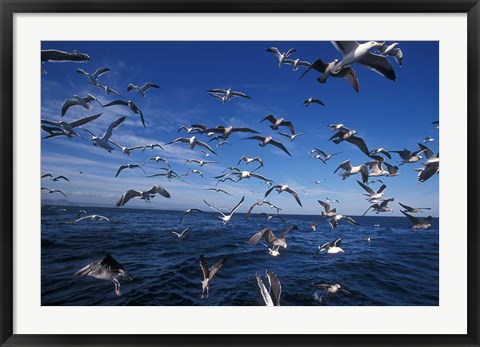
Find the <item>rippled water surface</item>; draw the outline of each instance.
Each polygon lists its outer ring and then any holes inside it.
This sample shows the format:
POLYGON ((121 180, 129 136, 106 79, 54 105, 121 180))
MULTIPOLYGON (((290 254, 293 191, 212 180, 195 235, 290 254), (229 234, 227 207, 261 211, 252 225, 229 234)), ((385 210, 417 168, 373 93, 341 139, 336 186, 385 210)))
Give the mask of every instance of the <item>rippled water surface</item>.
POLYGON ((214 213, 200 213, 188 215, 179 225, 180 211, 168 211, 83 207, 90 214, 101 214, 111 219, 110 223, 85 221, 73 224, 65 223, 76 218, 79 207, 42 206, 42 305, 227 305, 263 305, 255 277, 256 273, 264 274, 267 268, 280 278, 283 290, 280 303, 284 306, 295 305, 396 305, 438 305, 438 272, 439 240, 438 219, 434 219, 432 229, 413 232, 409 220, 401 217, 354 217, 360 226, 341 223, 337 229, 331 229, 327 221, 318 216, 285 215, 286 224, 278 220, 270 222, 263 218, 254 216, 244 219, 242 214, 235 214, 230 223, 224 226, 214 213), (122 282, 122 296, 115 297, 113 283, 89 277, 75 277, 73 273, 90 262, 102 258, 109 253, 135 278, 132 282, 122 282), (269 256, 263 245, 249 246, 246 241, 257 231, 268 226, 278 235, 290 225, 296 225, 300 228, 287 234, 288 249, 281 249, 278 257, 269 256), (202 253, 211 266, 223 255, 228 257, 224 265, 211 282, 209 299, 201 299, 201 271, 197 260, 202 253), (333 240, 342 237, 343 254, 324 254, 316 258, 312 257, 320 244, 333 240), (353 295, 326 295, 311 284, 323 281, 340 284, 353 295), (180 232, 184 227, 191 227, 185 239, 178 239, 170 231, 180 232), (307 226, 311 223, 319 224, 314 232, 307 226))

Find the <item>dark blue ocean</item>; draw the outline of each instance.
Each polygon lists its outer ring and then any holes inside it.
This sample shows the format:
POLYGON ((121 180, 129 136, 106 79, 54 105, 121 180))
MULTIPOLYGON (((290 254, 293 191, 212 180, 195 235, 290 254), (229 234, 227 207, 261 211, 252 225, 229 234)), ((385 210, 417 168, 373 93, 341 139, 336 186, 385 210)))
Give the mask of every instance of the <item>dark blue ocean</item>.
MULTIPOLYGON (((65 206, 46 206, 42 207, 42 250, 41 255, 42 305, 133 305, 139 306, 176 305, 264 305, 255 277, 256 273, 264 274, 267 269, 275 272, 282 285, 281 306, 342 305, 352 306, 375 305, 403 306, 410 305, 439 305, 439 240, 438 219, 433 220, 431 229, 413 232, 409 219, 401 217, 354 217, 360 227, 341 222, 335 230, 320 216, 282 215, 287 223, 275 219, 271 222, 254 215, 245 220, 243 214, 234 214, 230 223, 224 226, 215 213, 197 213, 186 216, 180 226, 180 211, 168 211, 116 208, 65 206), (120 298, 115 295, 113 283, 91 277, 76 277, 73 273, 91 262, 102 258, 107 254, 112 255, 135 278, 130 282, 122 282, 120 298), (249 246, 246 241, 257 231, 269 226, 278 235, 290 225, 297 225, 299 229, 290 232, 287 237, 288 248, 280 250, 280 257, 271 257, 263 245, 249 246), (210 295, 208 299, 201 299, 201 271, 197 260, 202 253, 211 267, 222 256, 227 256, 227 261, 210 283, 210 295), (323 254, 316 258, 312 257, 320 244, 334 240, 342 237, 342 247, 345 253, 335 254, 323 254), (353 294, 327 295, 312 285, 319 282, 338 283, 353 294), (110 218, 111 222, 84 221, 73 224, 65 223, 76 219, 79 209, 84 209, 90 214, 98 214, 110 218), (185 227, 191 227, 185 239, 178 239, 170 231, 180 232, 185 227), (318 225, 316 232, 309 229, 310 222, 318 225)), ((427 214, 416 214, 423 218, 427 214)))

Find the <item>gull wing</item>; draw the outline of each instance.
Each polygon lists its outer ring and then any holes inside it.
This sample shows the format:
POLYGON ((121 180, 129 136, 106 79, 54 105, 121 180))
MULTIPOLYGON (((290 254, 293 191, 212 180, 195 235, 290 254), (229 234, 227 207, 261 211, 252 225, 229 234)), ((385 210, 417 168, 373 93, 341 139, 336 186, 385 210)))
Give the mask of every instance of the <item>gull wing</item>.
POLYGON ((324 63, 321 59, 317 59, 314 63, 310 65, 308 69, 301 75, 300 79, 304 77, 304 75, 308 73, 311 69, 313 69, 319 72, 324 73, 329 64, 324 63))
POLYGON ((382 208, 387 206, 389 202, 394 201, 394 198, 390 198, 390 199, 383 200, 380 205, 381 208, 382 206, 382 208))
POLYGON ((431 222, 433 218, 432 216, 430 216, 426 217, 423 221, 423 223, 429 223, 431 222))
POLYGON ((292 230, 298 230, 298 227, 295 225, 291 227, 286 230, 281 234, 279 238, 281 239, 285 239, 288 233, 292 230))
POLYGON ((206 260, 202 254, 199 259, 199 264, 202 271, 203 279, 207 279, 209 275, 208 265, 206 260))
POLYGON ((117 105, 128 106, 128 102, 127 102, 123 100, 116 100, 114 101, 113 101, 104 105, 101 106, 103 107, 107 107, 117 105))
POLYGON ((147 193, 152 194, 158 193, 159 194, 166 198, 170 198, 171 196, 169 192, 163 188, 158 185, 154 185, 148 192, 147 190, 147 193))
POLYGON ((63 179, 69 182, 69 179, 66 177, 62 175, 55 177, 55 180, 63 179))
POLYGON ((214 151, 213 150, 209 145, 201 141, 197 140, 197 143, 198 145, 203 147, 207 149, 214 154, 216 155, 218 154, 214 151))
POLYGON ((117 200, 116 205, 117 207, 125 205, 129 200, 135 197, 143 195, 141 193, 141 192, 131 189, 126 192, 117 200))
POLYGON ((358 225, 360 225, 357 222, 350 217, 346 216, 342 216, 344 217, 341 219, 343 219, 351 224, 358 225))
POLYGON ((293 190, 291 188, 287 188, 286 191, 292 195, 300 206, 303 207, 297 193, 293 190))
POLYGON ((320 200, 317 200, 319 204, 323 206, 325 210, 326 214, 327 213, 331 211, 331 208, 329 204, 320 200))
MULTIPOLYGON (((59 128, 60 126, 59 122, 48 120, 42 119, 41 122, 42 126, 44 124, 52 125, 56 127, 55 130, 62 130, 59 128)), ((54 129, 49 127, 48 127, 48 129, 54 129)))
POLYGON ((61 194, 66 198, 67 198, 66 194, 62 191, 58 189, 54 190, 51 190, 50 193, 54 193, 57 192, 61 194))
POLYGON ((268 189, 265 194, 264 197, 265 198, 270 194, 273 189, 281 187, 278 185, 275 186, 273 186, 268 189))
POLYGON ((101 113, 94 115, 85 117, 69 123, 72 128, 74 128, 80 126, 81 126, 96 119, 102 115, 102 113, 101 113))
POLYGON ((264 284, 262 279, 261 278, 261 277, 257 272, 256 277, 260 292, 267 307, 268 306, 274 306, 274 304, 272 298, 264 284))
POLYGON ((250 176, 258 178, 265 181, 270 181, 270 180, 263 176, 252 172, 251 171, 250 176))
POLYGON ((271 114, 269 115, 268 115, 262 119, 259 123, 259 124, 266 120, 270 121, 273 125, 275 123, 277 119, 271 114))
POLYGON ((263 142, 265 139, 265 137, 260 136, 256 135, 258 136, 253 136, 245 138, 244 137, 244 141, 246 139, 253 139, 258 140, 263 142))
POLYGON ((295 134, 293 123, 290 122, 292 121, 283 121, 280 125, 288 127, 292 134, 295 134))
POLYGON ((96 70, 92 76, 95 80, 96 79, 102 75, 103 74, 111 70, 108 68, 100 68, 96 70))
POLYGON ((374 71, 389 79, 394 81, 396 80, 396 76, 392 66, 388 60, 385 56, 375 54, 369 52, 361 58, 358 62, 368 67, 374 71))
POLYGON ((335 218, 332 218, 328 219, 328 221, 332 228, 335 229, 337 225, 337 220, 335 218))
POLYGON ((78 104, 78 101, 75 99, 69 99, 65 100, 62 106, 61 113, 61 117, 65 116, 65 115, 67 111, 70 107, 78 104))
POLYGON ((435 159, 436 157, 432 150, 425 146, 419 143, 418 144, 419 148, 424 152, 428 160, 429 159, 435 159))
POLYGON ((268 269, 266 273, 270 286, 270 291, 271 297, 275 306, 280 306, 280 300, 282 289, 281 284, 278 278, 274 273, 269 270, 268 269))
POLYGON ((117 177, 121 171, 128 167, 128 165, 123 165, 118 168, 120 169, 118 169, 116 174, 115 177, 117 177))
POLYGON ((220 210, 215 207, 211 205, 204 199, 203 198, 204 203, 211 208, 217 212, 223 215, 224 217, 225 215, 220 210))
POLYGON ((401 206, 408 211, 412 211, 413 209, 412 207, 405 205, 399 202, 400 207, 401 206))
POLYGON ((183 237, 183 235, 187 232, 189 232, 187 231, 191 228, 186 228, 181 232, 182 233, 178 236, 183 237))
POLYGON ((219 95, 211 93, 208 94, 211 95, 211 96, 221 100, 223 100, 223 97, 219 95))
POLYGON ((358 78, 354 69, 350 66, 345 66, 347 67, 342 68, 335 76, 341 77, 347 80, 357 93, 359 92, 359 85, 358 78))
POLYGON ((335 173, 341 168, 348 171, 352 169, 352 167, 350 163, 350 160, 347 160, 345 161, 336 168, 338 169, 335 169, 334 173, 335 173))
POLYGON ((374 195, 375 193, 375 191, 373 189, 368 186, 357 180, 357 183, 366 191, 371 195, 374 195))
MULTIPOLYGON (((190 139, 188 138, 187 138, 182 137, 178 138, 165 144, 166 145, 167 145, 179 142, 188 143, 190 142, 190 139)), ((139 147, 143 148, 143 146, 141 146, 139 147)))
POLYGON ((292 48, 288 50, 285 54, 286 58, 287 57, 294 53, 296 50, 295 48, 292 48))
POLYGON ((160 88, 160 86, 158 86, 158 85, 151 82, 146 82, 141 88, 144 92, 150 88, 160 88))
POLYGON ((341 238, 339 238, 329 244, 331 248, 332 247, 340 247, 341 245, 341 238))
POLYGON ((256 233, 249 239, 248 244, 249 245, 254 245, 258 244, 261 238, 263 237, 267 240, 268 244, 270 241, 268 240, 272 240, 277 239, 270 228, 264 228, 256 233), (265 236, 264 237, 265 233, 267 233, 267 236, 265 236))
POLYGON ((239 202, 232 210, 230 213, 231 216, 241 205, 244 201, 245 197, 244 195, 241 200, 239 202))
POLYGON ((359 148, 362 152, 368 156, 369 156, 369 151, 367 146, 364 140, 361 138, 354 135, 350 137, 344 140, 346 140, 346 141, 353 144, 359 148))
POLYGON ((75 276, 91 276, 95 277, 101 272, 102 268, 100 264, 102 261, 101 259, 96 261, 95 261, 85 266, 79 270, 74 273, 75 276))
POLYGON ((439 168, 438 162, 436 163, 430 164, 426 166, 419 172, 418 177, 418 181, 420 182, 424 182, 430 178, 436 173, 438 172, 439 168))
POLYGON ((270 52, 274 54, 278 57, 282 56, 281 55, 280 50, 279 52, 278 48, 274 47, 271 47, 269 48, 265 51, 270 52))
POLYGON ((403 211, 399 211, 403 214, 415 225, 421 224, 420 223, 420 221, 415 217, 403 211))
POLYGON ((124 116, 111 123, 107 129, 107 130, 103 136, 103 139, 107 139, 108 140, 111 136, 114 128, 115 128, 121 124, 126 118, 126 116, 124 116))
POLYGON ((217 93, 226 94, 227 92, 226 90, 222 89, 213 89, 209 90, 206 90, 210 93, 217 93))
POLYGON ((269 144, 271 144, 275 146, 283 151, 290 156, 292 156, 283 144, 272 139, 272 140, 269 141, 269 144))
POLYGON ((232 132, 244 132, 255 133, 259 133, 259 132, 249 128, 234 128, 233 127, 232 132))
POLYGON ((209 273, 208 278, 211 279, 214 277, 214 276, 224 264, 226 257, 223 257, 218 261, 209 269, 209 273))
POLYGON ((382 193, 387 187, 385 184, 381 184, 383 185, 378 189, 377 193, 382 193))
POLYGON ((341 53, 345 56, 346 55, 355 50, 356 50, 359 45, 358 42, 354 41, 331 41, 332 45, 341 53))
POLYGON ((232 95, 241 97, 250 99, 252 98, 247 95, 241 92, 233 91, 231 93, 232 95))

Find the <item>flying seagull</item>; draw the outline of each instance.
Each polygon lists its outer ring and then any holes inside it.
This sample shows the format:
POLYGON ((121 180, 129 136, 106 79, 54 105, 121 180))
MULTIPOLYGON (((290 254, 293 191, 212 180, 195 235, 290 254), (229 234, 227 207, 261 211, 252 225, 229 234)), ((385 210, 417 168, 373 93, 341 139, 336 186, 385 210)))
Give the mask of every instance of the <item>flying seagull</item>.
POLYGON ((82 69, 78 69, 76 70, 78 74, 79 73, 85 75, 89 81, 89 83, 95 86, 99 85, 98 84, 97 79, 103 74, 111 70, 108 68, 99 68, 92 74, 88 73, 82 69))
POLYGON ((73 106, 78 105, 79 105, 88 110, 92 107, 89 104, 90 102, 95 101, 99 103, 101 106, 101 104, 93 95, 89 94, 87 96, 83 97, 79 97, 78 95, 74 95, 72 99, 69 99, 65 100, 62 106, 61 113, 61 117, 64 117, 68 109, 73 106))
POLYGON ((116 203, 117 207, 125 205, 129 200, 133 198, 138 197, 146 202, 150 202, 150 199, 154 197, 156 193, 159 194, 166 198, 170 198, 170 194, 163 188, 158 185, 154 185, 150 190, 144 191, 139 191, 131 189, 127 191, 120 197, 116 203))
POLYGON ((203 277, 201 281, 202 285, 202 294, 201 298, 208 298, 209 292, 209 284, 212 279, 214 276, 220 269, 224 264, 226 257, 223 257, 212 266, 213 267, 208 268, 208 265, 206 260, 204 256, 202 255, 201 255, 199 260, 199 264, 202 271, 202 277, 203 277), (206 295, 205 297, 205 293, 206 291, 206 295))
POLYGON ((224 190, 219 188, 207 188, 203 190, 209 190, 214 191, 218 193, 219 192, 221 192, 228 195, 233 195, 224 190))
POLYGON ((109 280, 113 282, 115 287, 115 293, 117 296, 121 296, 120 287, 120 280, 129 281, 134 280, 121 264, 114 259, 111 255, 107 255, 106 257, 100 260, 95 261, 87 265, 73 274, 76 276, 91 276, 100 279, 105 280, 109 280))
POLYGON ((244 93, 236 91, 232 91, 231 89, 212 89, 207 91, 212 95, 210 96, 212 96, 221 100, 223 104, 224 104, 230 100, 235 97, 242 97, 247 99, 251 99, 251 97, 250 97, 244 93))
POLYGON ((290 121, 286 121, 285 118, 276 118, 271 114, 263 118, 259 123, 259 124, 266 120, 267 120, 273 124, 269 127, 273 130, 278 130, 279 126, 283 126, 288 127, 291 133, 295 134, 294 128, 292 123, 290 121))
POLYGON ((285 59, 284 63, 287 64, 291 64, 294 72, 298 70, 300 66, 308 66, 308 67, 312 64, 307 61, 305 61, 298 59, 292 60, 294 59, 285 59))
POLYGON ((280 298, 282 289, 281 284, 278 278, 274 273, 267 269, 266 273, 266 277, 268 281, 269 288, 267 289, 261 277, 257 272, 256 276, 257 282, 261 294, 266 306, 280 306, 280 298))
POLYGON ((273 189, 277 190, 278 193, 287 192, 291 194, 295 199, 300 206, 303 207, 301 202, 298 196, 298 194, 287 185, 275 185, 268 189, 264 196, 265 198, 270 194, 273 189))
POLYGON ((226 214, 225 214, 217 208, 211 205, 206 201, 203 198, 204 203, 212 209, 216 211, 222 215, 218 217, 223 221, 223 223, 224 225, 228 223, 235 212, 241 205, 243 202, 245 198, 245 196, 243 196, 239 203, 232 209, 230 213, 226 214))
POLYGON ((182 239, 186 237, 186 232, 191 228, 186 228, 180 233, 178 233, 174 231, 171 231, 171 233, 175 235, 180 239, 182 239))
MULTIPOLYGON (((410 150, 405 149, 397 151, 391 151, 389 152, 397 153, 401 158, 402 160, 400 165, 399 163, 399 166, 407 163, 413 163, 417 162, 423 158, 420 154, 426 150, 422 147, 420 150, 413 152, 408 151, 410 150)), ((426 146, 421 145, 424 147, 426 146)))
POLYGON ((395 73, 392 66, 386 57, 369 52, 371 48, 381 46, 382 44, 375 41, 370 41, 360 44, 355 41, 332 41, 333 46, 343 55, 343 59, 334 65, 333 69, 333 73, 337 73, 347 66, 357 63, 364 65, 376 72, 389 79, 395 81, 396 79, 395 73))
POLYGON ((116 178, 120 173, 121 171, 127 168, 130 169, 139 168, 145 173, 146 173, 144 169, 138 164, 127 164, 119 167, 115 176, 116 178))
POLYGON ((311 97, 303 101, 303 105, 306 107, 310 105, 311 103, 315 103, 319 104, 323 106, 325 106, 325 105, 321 100, 316 98, 311 97))
POLYGON ((342 253, 345 251, 340 247, 341 243, 341 238, 339 238, 335 240, 334 241, 325 243, 321 245, 313 257, 317 257, 320 253, 324 252, 330 254, 342 253))
POLYGON ((220 134, 220 135, 213 138, 212 140, 217 139, 227 139, 232 133, 239 132, 257 133, 259 132, 249 128, 239 128, 231 126, 223 127, 225 126, 218 126, 214 128, 210 128, 202 130, 201 133, 205 133, 208 134, 213 133, 211 134, 216 133, 220 134))
POLYGON ((312 69, 313 69, 323 74, 316 79, 319 83, 325 83, 329 77, 334 77, 343 78, 347 80, 356 92, 359 92, 359 85, 357 76, 355 70, 350 66, 346 66, 334 73, 333 70, 334 66, 338 63, 338 58, 329 63, 325 63, 320 59, 318 59, 302 74, 301 78, 312 69))
POLYGON ((241 161, 245 161, 247 165, 251 163, 256 161, 257 162, 262 166, 264 165, 263 162, 263 160, 259 157, 250 158, 245 156, 244 156, 238 161, 237 165, 239 165, 241 161))
POLYGON ((41 187, 41 190, 45 190, 49 192, 48 193, 52 194, 53 193, 58 193, 62 194, 65 198, 67 198, 66 194, 62 191, 58 189, 54 189, 54 190, 44 187, 41 187))
POLYGON ((320 205, 323 206, 325 211, 323 211, 322 210, 321 215, 328 218, 334 217, 336 214, 336 208, 331 208, 331 206, 329 203, 319 200, 317 200, 320 205))
POLYGON ((394 198, 390 198, 390 199, 383 200, 380 204, 376 203, 372 205, 364 212, 362 216, 363 216, 371 209, 373 209, 376 213, 377 214, 384 212, 393 212, 393 211, 388 205, 389 202, 394 201, 394 198))
POLYGON ((357 180, 357 183, 369 194, 363 194, 369 197, 366 199, 370 201, 375 200, 377 200, 382 198, 384 194, 384 190, 388 187, 384 184, 376 191, 375 192, 372 188, 357 180))
POLYGON ((391 159, 391 156, 389 152, 387 151, 382 147, 380 148, 378 148, 370 150, 369 155, 372 156, 379 154, 383 154, 390 159, 391 159))
POLYGON ((297 50, 293 48, 290 49, 286 52, 281 53, 276 47, 270 47, 265 51, 275 54, 278 60, 278 67, 280 67, 285 63, 287 58, 297 50))
POLYGON ((316 283, 318 284, 314 284, 314 286, 320 289, 324 289, 325 290, 327 295, 330 294, 334 294, 343 293, 347 295, 351 295, 353 294, 349 291, 341 287, 340 284, 316 283))
POLYGON ((147 90, 151 88, 161 88, 158 85, 151 82, 147 82, 142 86, 137 86, 131 83, 127 85, 127 92, 131 91, 133 89, 137 90, 142 97, 144 97, 147 90))
POLYGON ((109 139, 108 142, 111 143, 120 149, 124 154, 130 156, 132 151, 136 149, 140 149, 145 147, 143 146, 135 146, 129 147, 123 146, 114 141, 109 139))
POLYGON ((425 218, 421 221, 415 217, 410 215, 404 211, 401 210, 400 212, 406 216, 413 224, 412 229, 416 230, 419 229, 427 229, 431 227, 430 221, 431 223, 432 219, 432 216, 429 216, 425 218))
POLYGON ((249 239, 248 244, 251 245, 255 245, 259 243, 263 237, 267 243, 267 246, 269 250, 269 254, 272 256, 279 256, 279 247, 287 248, 286 237, 288 233, 292 230, 296 230, 299 228, 296 226, 291 226, 286 230, 277 238, 273 232, 270 228, 265 228, 261 230, 256 233, 249 239))
POLYGON ((89 133, 92 137, 91 141, 95 146, 100 147, 104 149, 109 152, 113 152, 113 148, 109 145, 109 143, 113 142, 109 140, 112 135, 113 131, 113 129, 119 126, 126 118, 126 116, 123 116, 110 124, 102 137, 99 137, 87 129, 82 127, 81 129, 89 133))
POLYGON ((311 153, 317 153, 322 156, 324 157, 322 158, 318 158, 314 157, 317 159, 322 159, 322 162, 326 163, 329 159, 335 155, 341 154, 343 152, 338 152, 330 154, 328 154, 325 152, 317 148, 313 148, 315 149, 311 150, 311 153))
POLYGON ((337 214, 330 218, 329 217, 328 221, 332 228, 335 229, 337 226, 338 222, 342 221, 343 220, 353 225, 359 225, 357 222, 350 217, 345 215, 337 214))
POLYGON ((163 162, 169 167, 171 167, 169 163, 166 159, 159 156, 155 156, 157 157, 152 157, 146 160, 144 164, 145 164, 150 161, 155 161, 155 163, 158 163, 159 161, 163 162))
POLYGON ((184 210, 181 215, 179 223, 180 224, 182 223, 184 216, 188 215, 193 212, 205 212, 199 209, 193 208, 189 208, 185 210, 184 210))
POLYGON ((367 168, 365 164, 363 164, 359 166, 353 166, 350 164, 350 160, 346 160, 335 169, 334 173, 336 173, 339 169, 343 169, 343 172, 340 173, 340 177, 341 175, 343 180, 344 180, 350 176, 356 174, 360 173, 362 178, 363 183, 366 183, 368 180, 368 172, 367 168))
POLYGON ((117 91, 113 89, 108 86, 99 84, 97 83, 95 86, 99 88, 104 90, 108 95, 113 94, 114 94, 118 96, 122 97, 121 94, 117 91))
POLYGON ((290 139, 290 141, 292 141, 298 137, 304 135, 303 133, 292 134, 282 133, 278 133, 281 135, 286 137, 290 139))
POLYGON ((89 220, 99 222, 103 221, 110 222, 110 219, 104 216, 93 214, 94 215, 89 215, 81 217, 72 222, 73 223, 75 223, 79 222, 83 220, 89 220))
POLYGON ((104 107, 108 107, 118 105, 125 106, 129 108, 134 113, 139 115, 142 123, 144 127, 146 127, 144 119, 144 116, 142 112, 136 105, 136 104, 131 101, 117 100, 111 102, 104 105, 102 106, 104 107))
POLYGON ((259 144, 260 147, 264 147, 269 144, 273 145, 280 149, 290 156, 292 156, 291 155, 284 145, 281 143, 274 140, 273 139, 271 136, 266 137, 258 136, 251 136, 243 139, 252 139, 261 141, 259 144))
POLYGON ((178 138, 165 144, 166 145, 172 144, 180 142, 189 144, 190 149, 194 149, 196 145, 202 146, 214 154, 217 154, 209 145, 203 142, 198 140, 195 136, 190 137, 192 138, 183 138, 185 137, 178 138))

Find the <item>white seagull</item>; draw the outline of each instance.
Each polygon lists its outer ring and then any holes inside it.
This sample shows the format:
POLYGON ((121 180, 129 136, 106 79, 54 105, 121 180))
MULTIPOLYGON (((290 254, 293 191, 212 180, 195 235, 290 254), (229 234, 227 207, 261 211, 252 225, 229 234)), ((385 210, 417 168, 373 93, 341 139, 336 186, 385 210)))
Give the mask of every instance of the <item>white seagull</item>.
POLYGON ((266 51, 272 53, 277 57, 278 61, 278 67, 280 67, 285 63, 287 58, 297 50, 293 48, 290 49, 286 52, 281 53, 276 47, 271 47, 266 50, 266 51))
POLYGON ((171 231, 171 233, 175 235, 180 239, 182 239, 186 237, 186 232, 191 228, 186 228, 180 233, 178 233, 174 231, 171 231))
POLYGON ((295 199, 300 206, 303 207, 301 202, 298 196, 298 194, 287 185, 286 184, 284 185, 276 185, 269 188, 265 194, 264 198, 265 198, 270 194, 273 189, 277 190, 278 193, 287 192, 291 194, 295 199))
POLYGON ((214 276, 220 269, 224 264, 226 257, 223 257, 218 261, 211 267, 209 268, 206 260, 203 255, 201 255, 199 260, 199 264, 202 271, 202 281, 201 279, 202 287, 202 294, 201 298, 208 298, 209 292, 209 284, 212 279, 214 276), (206 291, 206 296, 205 294, 206 291))
POLYGON ((144 191, 139 191, 131 189, 127 191, 117 200, 116 205, 117 207, 125 205, 129 200, 133 198, 138 197, 146 202, 150 202, 150 199, 154 197, 156 193, 157 194, 161 195, 166 198, 170 198, 170 194, 163 188, 158 185, 154 185, 150 190, 144 191))
POLYGON ((222 211, 215 207, 211 205, 204 199, 203 198, 204 203, 212 209, 216 211, 222 215, 218 217, 223 221, 223 223, 224 225, 228 223, 235 212, 241 205, 243 202, 245 198, 245 196, 243 196, 239 203, 232 209, 230 213, 226 214, 225 215, 222 211))
POLYGON ((112 135, 113 131, 113 129, 119 126, 126 118, 126 116, 123 116, 110 124, 102 137, 99 137, 89 130, 85 128, 81 129, 85 131, 92 135, 92 139, 91 140, 93 144, 94 145, 102 148, 109 152, 113 152, 113 148, 109 145, 110 140, 109 140, 112 135))
POLYGON ((338 63, 338 58, 329 63, 324 63, 321 59, 317 59, 302 75, 301 78, 312 69, 313 69, 323 74, 316 79, 319 83, 325 83, 329 77, 334 77, 343 78, 347 80, 357 93, 359 90, 359 85, 357 76, 355 70, 350 66, 345 66, 340 70, 334 73, 333 67, 338 63))
POLYGON ((161 88, 158 85, 151 82, 147 82, 142 86, 137 86, 131 83, 127 85, 127 92, 131 91, 133 89, 137 90, 142 97, 144 97, 147 90, 151 88, 161 88))
POLYGON ((180 142, 189 144, 190 149, 194 149, 196 145, 202 146, 214 154, 217 154, 209 145, 203 142, 198 140, 195 136, 193 136, 189 138, 183 138, 185 137, 178 138, 165 144, 166 145, 172 144, 180 142))
POLYGON ((210 96, 212 96, 221 100, 223 104, 224 104, 235 97, 241 97, 249 99, 251 99, 251 97, 250 97, 244 93, 236 91, 234 91, 230 89, 212 89, 207 91, 212 95, 210 96))
POLYGON ((97 260, 87 265, 73 274, 76 276, 91 276, 100 279, 105 280, 109 280, 113 282, 115 287, 115 293, 117 296, 121 296, 120 287, 120 280, 130 281, 134 279, 130 275, 121 264, 116 261, 111 255, 107 255, 104 259, 97 260))
POLYGON ((360 173, 362 178, 362 180, 365 184, 368 180, 368 174, 367 165, 363 164, 359 166, 353 166, 350 164, 350 160, 346 160, 335 169, 334 173, 336 173, 339 169, 343 169, 343 172, 340 173, 340 177, 341 175, 343 180, 344 180, 350 176, 353 175, 360 173))
POLYGON ((324 252, 330 254, 344 253, 344 250, 340 247, 341 243, 341 238, 339 238, 335 240, 334 241, 325 243, 321 245, 315 254, 314 257, 318 256, 320 253, 324 252))
POLYGON ((90 84, 97 86, 98 84, 97 79, 103 74, 111 70, 108 68, 99 68, 92 74, 88 73, 82 69, 78 69, 76 70, 78 74, 79 73, 85 75, 88 79, 90 84))
POLYGON ((69 99, 65 100, 62 106, 61 113, 61 117, 64 117, 68 109, 73 106, 78 105, 79 105, 88 110, 92 107, 88 103, 94 101, 98 102, 101 106, 101 104, 93 95, 89 94, 87 96, 83 97, 79 97, 78 95, 74 95, 72 99, 69 99))
POLYGON ((370 41, 360 44, 355 41, 332 41, 332 43, 339 52, 343 54, 343 59, 333 67, 333 73, 337 73, 342 70, 346 66, 348 66, 354 63, 358 63, 366 66, 376 72, 391 80, 395 81, 396 79, 395 73, 392 66, 386 57, 369 52, 371 48, 381 46, 382 44, 375 41, 370 41))

